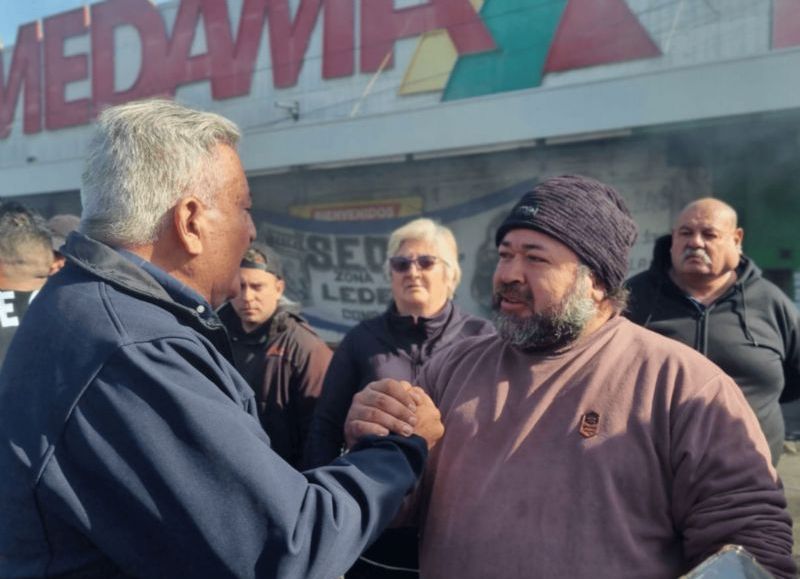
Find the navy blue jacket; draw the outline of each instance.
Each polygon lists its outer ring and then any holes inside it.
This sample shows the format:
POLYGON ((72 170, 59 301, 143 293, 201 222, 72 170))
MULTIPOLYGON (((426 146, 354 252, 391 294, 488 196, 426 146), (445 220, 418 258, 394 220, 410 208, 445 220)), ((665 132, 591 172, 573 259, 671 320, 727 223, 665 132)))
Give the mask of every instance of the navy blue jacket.
POLYGON ((423 467, 426 449, 421 437, 368 439, 332 466, 300 474, 273 452, 256 416, 253 391, 231 365, 226 331, 202 298, 157 268, 78 234, 71 234, 64 250, 69 264, 49 281, 33 303, 15 337, 0 376, 0 577, 236 577, 329 578, 339 576, 391 519, 423 467))

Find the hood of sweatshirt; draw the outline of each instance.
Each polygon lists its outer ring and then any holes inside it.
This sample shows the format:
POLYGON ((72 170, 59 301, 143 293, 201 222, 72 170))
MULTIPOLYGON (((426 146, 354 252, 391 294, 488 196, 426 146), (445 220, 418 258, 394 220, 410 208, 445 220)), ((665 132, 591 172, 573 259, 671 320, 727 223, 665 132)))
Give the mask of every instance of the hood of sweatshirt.
MULTIPOLYGON (((653 257, 647 274, 655 291, 649 309, 652 313, 658 309, 658 303, 661 298, 662 292, 682 297, 687 300, 691 300, 689 296, 673 282, 669 275, 669 271, 671 267, 671 256, 670 251, 672 239, 672 235, 666 235, 657 239, 654 245, 653 257)), ((739 300, 742 308, 738 309, 742 331, 749 342, 754 346, 759 346, 752 333, 748 317, 747 288, 762 277, 762 272, 749 257, 743 254, 736 269, 737 279, 733 285, 709 307, 726 300, 739 300)), ((650 318, 648 314, 641 324, 647 327, 650 318)))

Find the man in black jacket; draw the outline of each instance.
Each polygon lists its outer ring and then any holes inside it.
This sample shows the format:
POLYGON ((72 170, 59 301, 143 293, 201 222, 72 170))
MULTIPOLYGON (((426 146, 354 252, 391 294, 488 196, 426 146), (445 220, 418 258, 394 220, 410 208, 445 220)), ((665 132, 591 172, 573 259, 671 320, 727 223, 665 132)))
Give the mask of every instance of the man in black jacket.
POLYGON ((282 264, 279 255, 267 245, 255 242, 250 247, 240 265, 240 291, 237 297, 223 307, 219 314, 230 335, 236 367, 255 391, 261 424, 269 436, 274 450, 293 466, 299 468, 316 401, 320 394, 324 377, 332 356, 330 349, 283 297, 285 286, 282 264))
POLYGON ((657 240, 650 269, 631 278, 628 283, 631 294, 627 315, 631 320, 666 336, 682 342, 704 354, 733 378, 742 390, 755 413, 770 446, 773 464, 777 464, 782 449, 784 425, 779 402, 800 398, 800 321, 796 307, 780 289, 762 277, 760 269, 742 252, 743 229, 737 226, 737 216, 734 209, 718 199, 704 198, 692 202, 683 209, 676 220, 671 235, 657 240))
POLYGON ((9 202, 0 205, 0 365, 2 363, 11 340, 28 308, 29 303, 36 295, 47 279, 53 263, 50 234, 42 218, 19 203, 9 202))

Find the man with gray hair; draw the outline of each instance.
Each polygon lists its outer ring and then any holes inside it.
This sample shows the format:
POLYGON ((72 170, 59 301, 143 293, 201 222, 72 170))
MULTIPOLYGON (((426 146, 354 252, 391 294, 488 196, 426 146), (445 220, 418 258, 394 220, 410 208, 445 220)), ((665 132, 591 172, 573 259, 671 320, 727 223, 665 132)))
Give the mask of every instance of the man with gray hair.
POLYGON ((366 440, 332 465, 300 474, 276 455, 256 416, 254 393, 234 368, 227 335, 214 310, 237 293, 239 263, 255 234, 248 185, 237 153, 238 129, 227 119, 157 99, 113 107, 101 114, 83 175, 81 233, 72 232, 62 250, 68 263, 37 297, 11 345, 8 362, 0 373, 0 473, 0 576, 143 577, 333 577, 343 572, 390 520, 423 467, 428 444, 442 434, 437 415, 421 393, 414 394, 419 411, 418 431, 426 435, 366 440))
POLYGON ((7 202, 0 205, 0 364, 2 364, 11 340, 28 308, 29 303, 36 295, 47 279, 53 263, 53 257, 49 232, 42 218, 37 214, 17 202, 7 202))
MULTIPOLYGON (((446 431, 433 453, 420 488, 420 570, 422 578, 482 579, 486 577, 673 578, 684 574, 727 543, 742 545, 777 578, 795 577, 796 569, 791 556, 792 530, 781 485, 769 460, 769 450, 754 415, 733 380, 697 352, 620 317, 625 301, 622 287, 637 229, 623 200, 613 188, 583 176, 564 176, 545 180, 523 196, 500 226, 494 239, 499 253, 493 280, 497 335, 463 339, 426 365, 418 381, 440 407, 446 431)), ((400 432, 410 416, 403 383, 386 380, 373 383, 356 396, 345 426, 350 443, 363 433, 400 432)))

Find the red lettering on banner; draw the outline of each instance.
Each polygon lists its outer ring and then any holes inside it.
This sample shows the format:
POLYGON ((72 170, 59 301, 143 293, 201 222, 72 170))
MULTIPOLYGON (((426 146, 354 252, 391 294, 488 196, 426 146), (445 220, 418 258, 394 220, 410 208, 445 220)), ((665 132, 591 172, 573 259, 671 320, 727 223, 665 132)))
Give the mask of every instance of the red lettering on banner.
POLYGON ((355 27, 354 0, 325 0, 324 13, 323 44, 323 67, 322 71, 324 79, 352 76, 354 72, 354 31, 355 27))
MULTIPOLYGON (((255 40, 249 43, 245 54, 239 54, 234 46, 226 0, 183 0, 180 5, 169 47, 168 72, 174 86, 210 79, 213 99, 222 99, 249 93, 263 16, 263 0, 259 0, 255 8, 261 12, 256 17, 255 40), (202 16, 207 50, 205 54, 190 56, 191 48, 202 16)), ((244 28, 246 37, 250 32, 248 25, 254 24, 244 15, 239 30, 244 28)), ((248 2, 243 12, 247 16, 253 8, 254 2, 248 2)))
POLYGON ((419 35, 434 29, 446 29, 459 55, 488 51, 497 48, 490 33, 468 0, 431 0, 427 4, 396 10, 393 6, 393 0, 361 0, 361 72, 374 72, 379 68, 384 59, 388 57, 387 66, 391 66, 394 42, 399 39, 419 35))
POLYGON ((107 106, 154 95, 171 93, 174 89, 169 78, 170 71, 163 70, 166 59, 166 34, 162 17, 159 12, 149 0, 109 0, 92 6, 92 86, 95 111, 107 106), (125 25, 133 27, 139 35, 141 42, 141 66, 134 84, 127 90, 116 92, 114 88, 115 66, 114 34, 115 29, 125 25))
POLYGON ((292 86, 296 84, 312 32, 323 0, 301 0, 294 21, 292 21, 288 0, 269 0, 268 21, 274 87, 280 88, 292 86))
POLYGON ((182 0, 170 45, 169 64, 170 74, 177 85, 211 78, 213 99, 229 98, 249 93, 264 22, 268 23, 274 87, 282 88, 296 85, 320 10, 324 4, 323 77, 328 78, 353 74, 353 11, 352 0, 301 0, 296 15, 292 19, 288 0, 245 0, 235 44, 231 36, 227 3, 223 0, 182 0), (201 15, 204 23, 208 53, 189 57, 191 47, 201 15))
POLYGON ((353 71, 353 34, 354 12, 352 0, 301 0, 294 19, 292 20, 288 0, 269 0, 268 20, 274 87, 283 88, 296 85, 303 65, 308 45, 321 9, 324 5, 323 59, 323 78, 330 78, 351 75, 353 71))
POLYGON ((2 50, 0 50, 0 140, 9 136, 20 92, 24 88, 23 115, 23 129, 25 134, 36 133, 42 131, 41 114, 41 26, 37 21, 19 27, 9 73, 5 81, 2 50))
POLYGON ((89 123, 92 115, 90 98, 84 98, 73 101, 67 101, 65 92, 67 83, 88 79, 88 54, 65 56, 64 51, 66 38, 87 34, 89 30, 89 14, 87 6, 49 17, 44 20, 44 58, 45 80, 45 127, 50 130, 89 123))
MULTIPOLYGON (((88 122, 93 112, 107 106, 139 98, 161 94, 173 94, 178 85, 210 79, 214 100, 249 94, 265 18, 268 22, 274 87, 282 88, 296 85, 320 11, 324 12, 322 78, 344 77, 354 74, 355 0, 302 0, 293 19, 288 0, 245 0, 235 42, 232 38, 226 0, 181 0, 172 36, 168 39, 161 14, 149 0, 107 0, 91 7, 92 98, 66 102, 63 91, 68 83, 87 78, 87 55, 64 56, 63 43, 66 38, 87 32, 86 11, 82 9, 53 16, 47 20, 45 56, 46 103, 45 114, 47 128, 52 129, 88 122), (141 63, 136 80, 128 90, 115 90, 115 32, 121 26, 131 26, 141 39, 141 63), (202 17, 207 48, 206 54, 190 56, 191 46, 202 17)), ((494 42, 468 0, 432 0, 429 4, 395 11, 391 0, 362 1, 362 69, 368 72, 376 69, 396 40, 439 28, 447 29, 460 54, 494 49, 494 42)), ((35 67, 39 50, 21 28, 7 88, 2 96, 0 114, 10 118, 24 78, 26 133, 41 130, 39 67, 35 67)))
POLYGON ((230 26, 227 10, 227 2, 225 13, 215 11, 209 15, 206 32, 209 49, 212 55, 212 97, 221 99, 248 94, 251 88, 252 77, 267 11, 267 0, 245 0, 242 11, 235 44, 230 36, 230 26), (208 34, 214 36, 209 40, 208 34))
POLYGON ((797 0, 774 0, 773 9, 773 13, 772 48, 777 49, 790 47, 800 45, 800 11, 798 8, 797 0))
POLYGON ((224 50, 229 53, 232 42, 230 31, 228 14, 223 0, 184 0, 180 3, 169 45, 167 66, 172 83, 175 86, 212 78, 212 55, 219 54, 219 50, 213 50, 212 46, 221 42, 225 45, 224 50), (204 25, 207 53, 190 56, 192 44, 197 32, 201 16, 204 25))
POLYGON ((659 56, 661 52, 624 0, 569 0, 549 52, 544 69, 545 73, 570 70, 629 60, 659 56))

